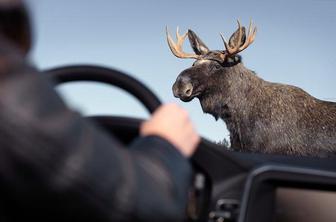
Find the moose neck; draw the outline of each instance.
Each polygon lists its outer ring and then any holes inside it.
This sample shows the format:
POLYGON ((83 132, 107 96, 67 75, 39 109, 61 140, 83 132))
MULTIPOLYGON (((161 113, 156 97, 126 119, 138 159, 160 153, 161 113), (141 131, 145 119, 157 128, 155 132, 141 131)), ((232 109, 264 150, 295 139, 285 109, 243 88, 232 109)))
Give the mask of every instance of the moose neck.
POLYGON ((236 130, 245 125, 244 120, 249 121, 249 115, 255 101, 261 94, 262 86, 264 85, 265 81, 260 78, 253 72, 245 67, 241 62, 231 67, 225 67, 215 80, 217 84, 199 98, 203 111, 212 115, 217 119, 220 118, 224 120, 230 132, 231 136, 237 134, 232 130, 236 130))

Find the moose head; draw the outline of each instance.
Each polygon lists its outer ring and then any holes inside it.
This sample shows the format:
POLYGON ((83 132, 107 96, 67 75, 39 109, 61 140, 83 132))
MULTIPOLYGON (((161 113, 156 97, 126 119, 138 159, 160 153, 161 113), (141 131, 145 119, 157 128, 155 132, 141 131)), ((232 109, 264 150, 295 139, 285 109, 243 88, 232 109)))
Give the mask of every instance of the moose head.
POLYGON ((224 43, 225 50, 210 50, 196 34, 192 30, 188 30, 188 32, 181 36, 179 33, 178 28, 176 33, 177 41, 176 43, 173 41, 167 29, 167 39, 170 49, 175 56, 179 58, 187 58, 196 59, 192 66, 179 74, 173 86, 173 92, 174 96, 186 102, 191 100, 196 97, 201 98, 211 91, 216 88, 215 84, 218 84, 216 75, 225 75, 227 68, 240 63, 241 59, 237 54, 245 49, 254 41, 256 33, 256 27, 252 28, 252 21, 250 24, 247 36, 246 34, 245 27, 242 27, 238 19, 238 28, 236 32, 234 32, 230 38, 228 44, 227 42, 221 33, 221 37, 224 43), (187 36, 195 54, 186 53, 182 51, 182 46, 186 36, 187 36))

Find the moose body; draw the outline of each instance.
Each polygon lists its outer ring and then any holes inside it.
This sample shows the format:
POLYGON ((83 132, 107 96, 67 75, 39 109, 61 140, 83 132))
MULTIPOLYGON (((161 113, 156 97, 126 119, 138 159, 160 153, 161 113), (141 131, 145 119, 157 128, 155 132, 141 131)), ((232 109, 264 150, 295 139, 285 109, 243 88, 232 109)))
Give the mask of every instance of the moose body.
POLYGON ((231 37, 229 43, 223 38, 226 50, 222 51, 210 51, 194 32, 189 29, 188 34, 190 43, 196 54, 189 54, 182 52, 182 44, 187 34, 180 37, 177 33, 178 41, 176 45, 167 32, 169 46, 176 56, 182 58, 192 58, 197 59, 193 66, 183 71, 177 78, 173 86, 173 92, 175 96, 186 102, 198 97, 204 112, 213 115, 216 119, 220 118, 224 120, 230 133, 231 146, 234 150, 252 152, 326 157, 336 154, 336 103, 316 99, 298 87, 270 82, 263 80, 252 71, 244 67, 240 56, 236 54, 244 49, 254 41, 256 29, 252 30, 250 23, 248 36, 245 35, 245 28, 239 25, 239 29, 231 37))

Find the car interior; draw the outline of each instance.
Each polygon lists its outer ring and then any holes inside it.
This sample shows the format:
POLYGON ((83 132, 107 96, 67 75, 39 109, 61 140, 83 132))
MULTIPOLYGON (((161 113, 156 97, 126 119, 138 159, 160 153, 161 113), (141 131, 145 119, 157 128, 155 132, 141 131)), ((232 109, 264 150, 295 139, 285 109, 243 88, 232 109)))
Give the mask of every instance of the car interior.
MULTIPOLYGON (((331 158, 322 158, 287 156, 264 154, 236 152, 202 138, 199 148, 192 158, 192 162, 194 173, 193 185, 190 191, 188 207, 186 214, 186 221, 195 222, 213 221, 220 222, 227 221, 250 222, 261 222, 268 221, 281 222, 304 221, 336 221, 336 213, 334 209, 336 205, 336 162, 331 158)), ((157 96, 148 89, 144 84, 123 72, 99 66, 64 66, 44 71, 58 85, 69 82, 86 81, 99 82, 118 87, 136 98, 152 113, 161 103, 157 96)), ((102 127, 126 145, 138 136, 139 125, 144 120, 131 117, 105 116, 91 116, 87 117, 102 127)))

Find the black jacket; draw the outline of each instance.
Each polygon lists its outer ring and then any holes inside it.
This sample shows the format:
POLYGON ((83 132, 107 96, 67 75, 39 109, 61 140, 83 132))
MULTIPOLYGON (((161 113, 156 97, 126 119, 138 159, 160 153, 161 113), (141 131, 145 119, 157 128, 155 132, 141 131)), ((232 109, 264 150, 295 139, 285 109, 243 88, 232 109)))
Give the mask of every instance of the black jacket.
POLYGON ((187 190, 191 175, 191 169, 188 161, 169 143, 163 139, 155 136, 139 138, 128 148, 124 147, 113 138, 76 113, 68 109, 54 91, 52 84, 27 63, 22 55, 12 47, 4 39, 0 38, 0 221, 19 221, 28 219, 34 221, 170 221, 178 221, 183 218, 187 197, 187 190))

